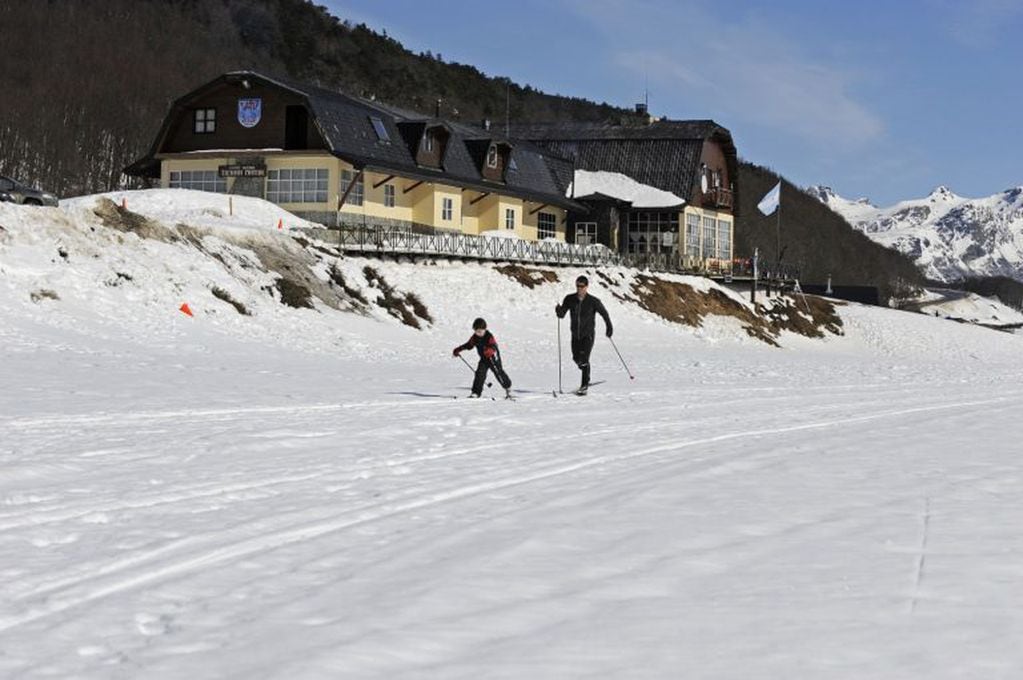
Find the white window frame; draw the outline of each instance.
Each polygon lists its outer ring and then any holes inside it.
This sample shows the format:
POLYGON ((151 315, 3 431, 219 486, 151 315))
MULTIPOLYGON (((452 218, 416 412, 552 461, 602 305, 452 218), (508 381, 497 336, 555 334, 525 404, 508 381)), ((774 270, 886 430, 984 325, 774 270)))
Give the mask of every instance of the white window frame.
POLYGON ((267 200, 274 203, 327 203, 328 199, 329 169, 325 168, 281 168, 267 170, 265 195, 267 200))
POLYGON ((516 216, 516 212, 514 208, 505 208, 505 228, 508 230, 512 230, 516 229, 516 224, 517 220, 516 216))
POLYGON ((216 132, 216 108, 208 107, 203 108, 198 108, 193 110, 193 134, 211 134, 216 132))
POLYGON ((226 178, 220 176, 218 170, 183 170, 170 172, 168 188, 179 188, 220 193, 227 193, 227 187, 226 178))
MULTIPOLYGON (((364 189, 364 177, 359 174, 359 178, 354 187, 348 194, 345 204, 358 207, 363 205, 365 196, 364 189)), ((341 171, 340 188, 341 195, 343 196, 351 183, 358 174, 356 171, 345 169, 341 171)))
POLYGON ((487 167, 489 168, 496 169, 498 166, 498 153, 497 146, 492 144, 488 149, 487 160, 487 167))
POLYGON ((597 243, 597 222, 577 222, 575 225, 575 243, 579 245, 588 245, 597 243))
POLYGON ((389 183, 384 185, 383 190, 383 201, 385 207, 395 207, 396 203, 396 199, 395 186, 389 183))
POLYGON ((718 220, 717 224, 718 228, 718 239, 717 250, 719 259, 726 260, 731 260, 731 234, 732 222, 725 220, 718 220))
POLYGON ((701 216, 693 213, 688 213, 686 216, 686 254, 693 256, 698 256, 701 251, 701 216))
POLYGON ((557 231, 557 216, 555 213, 543 212, 539 212, 537 218, 538 241, 547 238, 555 238, 557 231))
POLYGON ((451 221, 453 218, 453 199, 449 197, 442 197, 442 204, 441 219, 444 221, 451 221))
POLYGON ((702 219, 703 235, 701 257, 704 259, 711 259, 716 257, 717 251, 716 245, 717 229, 716 218, 704 215, 702 219))

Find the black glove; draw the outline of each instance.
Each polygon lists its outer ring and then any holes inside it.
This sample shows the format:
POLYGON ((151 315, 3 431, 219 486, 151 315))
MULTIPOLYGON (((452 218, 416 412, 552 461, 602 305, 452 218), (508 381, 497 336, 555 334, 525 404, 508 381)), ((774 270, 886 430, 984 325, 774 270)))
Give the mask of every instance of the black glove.
POLYGON ((560 305, 556 305, 555 308, 555 314, 560 317, 561 313, 561 307, 560 305))
POLYGON ((608 327, 606 330, 606 337, 611 338, 612 336, 613 331, 611 327, 608 327))
POLYGON ((453 351, 452 356, 454 357, 458 357, 460 353, 460 348, 455 348, 453 351))

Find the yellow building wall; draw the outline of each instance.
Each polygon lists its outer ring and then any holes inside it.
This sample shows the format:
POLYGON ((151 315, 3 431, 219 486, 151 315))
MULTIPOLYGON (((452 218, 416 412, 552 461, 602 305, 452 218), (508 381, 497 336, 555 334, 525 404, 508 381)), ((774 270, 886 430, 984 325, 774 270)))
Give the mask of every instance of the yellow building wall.
POLYGON ((524 203, 522 218, 523 222, 520 235, 527 240, 539 240, 539 216, 541 212, 555 214, 555 238, 560 241, 566 241, 566 210, 552 206, 528 201, 524 203))
MULTIPOLYGON (((505 224, 506 209, 515 212, 515 235, 527 240, 537 240, 539 208, 540 204, 492 192, 474 203, 482 194, 478 190, 431 182, 422 182, 407 192, 419 180, 371 172, 363 172, 363 205, 354 205, 347 201, 340 211, 347 216, 365 216, 367 223, 372 223, 373 218, 410 222, 474 235, 493 230, 507 231, 505 224), (395 206, 389 207, 384 204, 384 187, 388 184, 394 186, 395 206), (452 215, 450 220, 443 219, 443 204, 446 197, 452 201, 452 215)), ((282 169, 328 169, 327 201, 320 203, 281 203, 283 209, 298 212, 331 212, 336 210, 341 194, 341 172, 346 169, 358 174, 353 166, 329 154, 310 154, 298 156, 266 156, 267 171, 282 169)), ((216 172, 220 166, 246 162, 251 155, 241 159, 226 155, 213 157, 166 158, 161 162, 161 186, 169 187, 170 172, 203 170, 216 172)), ((541 211, 556 214, 556 238, 564 242, 566 230, 566 210, 546 205, 541 211)), ((232 191, 235 178, 226 178, 228 193, 232 191)))

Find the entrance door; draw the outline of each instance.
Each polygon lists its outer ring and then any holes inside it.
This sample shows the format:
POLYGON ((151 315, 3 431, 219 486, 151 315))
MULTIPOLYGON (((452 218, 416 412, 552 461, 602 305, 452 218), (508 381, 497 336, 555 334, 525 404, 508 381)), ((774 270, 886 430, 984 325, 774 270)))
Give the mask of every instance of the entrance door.
POLYGON ((308 125, 308 114, 305 107, 301 105, 288 105, 286 109, 285 149, 290 150, 304 149, 308 148, 308 141, 307 137, 308 125))

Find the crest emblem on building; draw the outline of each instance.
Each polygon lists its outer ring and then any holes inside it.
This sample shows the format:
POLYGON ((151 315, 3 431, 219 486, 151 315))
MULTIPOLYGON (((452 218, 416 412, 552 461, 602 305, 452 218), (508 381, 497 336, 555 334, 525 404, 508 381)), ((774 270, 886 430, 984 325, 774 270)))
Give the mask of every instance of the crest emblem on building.
POLYGON ((262 102, 261 98, 245 98, 238 100, 238 121, 244 128, 251 128, 257 125, 261 119, 262 107, 262 102))

